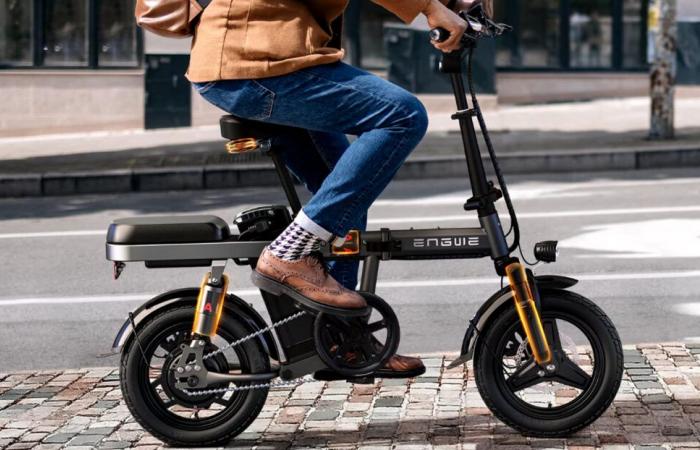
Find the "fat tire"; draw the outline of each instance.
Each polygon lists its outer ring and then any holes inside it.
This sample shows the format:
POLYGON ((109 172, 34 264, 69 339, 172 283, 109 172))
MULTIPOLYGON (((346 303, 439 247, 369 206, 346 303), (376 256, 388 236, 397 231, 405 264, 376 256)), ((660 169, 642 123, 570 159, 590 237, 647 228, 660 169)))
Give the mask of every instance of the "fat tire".
POLYGON ((518 318, 514 308, 509 307, 489 323, 481 333, 475 350, 474 367, 476 384, 483 400, 494 415, 507 425, 527 436, 547 438, 566 437, 588 426, 600 417, 612 403, 619 389, 623 373, 623 351, 619 336, 613 324, 606 314, 596 304, 584 297, 569 291, 552 289, 541 291, 542 311, 561 311, 574 312, 579 318, 584 320, 600 338, 605 359, 605 370, 601 387, 588 404, 574 415, 553 419, 541 419, 528 416, 514 408, 502 394, 493 377, 503 375, 492 373, 493 357, 489 349, 489 345, 493 348, 507 328, 518 318))
MULTIPOLYGON (((139 361, 144 362, 137 340, 132 338, 122 351, 120 377, 121 390, 126 404, 133 417, 146 431, 167 444, 181 446, 216 446, 226 444, 243 431, 257 418, 267 399, 268 389, 258 389, 244 391, 247 395, 241 409, 223 424, 208 430, 184 430, 178 429, 155 416, 138 392, 141 373, 139 369, 139 361)), ((155 335, 164 328, 183 321, 192 321, 193 310, 191 306, 173 308, 156 315, 138 329, 139 340, 143 343, 148 342, 149 337, 155 335)), ((251 373, 261 373, 270 371, 269 357, 258 340, 254 339, 242 343, 241 346, 247 358, 251 373)), ((248 329, 236 319, 224 313, 220 325, 238 339, 250 334, 248 329)))

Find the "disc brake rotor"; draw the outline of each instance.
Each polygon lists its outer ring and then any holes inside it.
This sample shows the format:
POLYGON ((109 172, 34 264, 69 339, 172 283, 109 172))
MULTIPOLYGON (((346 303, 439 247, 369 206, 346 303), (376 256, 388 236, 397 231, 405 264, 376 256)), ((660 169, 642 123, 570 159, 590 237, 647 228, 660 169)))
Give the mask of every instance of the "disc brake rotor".
MULTIPOLYGON (((196 396, 190 396, 176 387, 177 378, 174 372, 182 354, 182 348, 178 346, 168 354, 162 368, 162 376, 165 382, 162 385, 164 393, 173 401, 181 406, 189 408, 195 407, 204 409, 209 408, 212 404, 222 394, 212 394, 196 396)), ((204 362, 206 368, 211 371, 224 373, 228 371, 228 362, 226 358, 222 353, 219 353, 204 362)), ((208 342, 205 348, 205 352, 214 352, 218 347, 208 342)), ((214 385, 211 388, 218 388, 225 387, 226 384, 214 385)), ((193 392, 198 391, 193 388, 193 392)))

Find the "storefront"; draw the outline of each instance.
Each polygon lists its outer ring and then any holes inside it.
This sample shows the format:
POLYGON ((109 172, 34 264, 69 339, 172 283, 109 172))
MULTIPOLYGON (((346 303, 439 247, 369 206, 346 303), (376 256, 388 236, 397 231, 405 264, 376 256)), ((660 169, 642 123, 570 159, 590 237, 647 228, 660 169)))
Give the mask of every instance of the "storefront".
MULTIPOLYGON (((0 92, 5 106, 0 111, 0 136, 74 130, 141 128, 146 124, 169 126, 207 123, 214 115, 191 91, 182 76, 188 46, 186 41, 159 40, 138 30, 133 19, 134 0, 0 0, 0 92), (177 90, 178 95, 163 95, 169 89, 177 90)), ((497 20, 513 24, 514 32, 499 39, 491 52, 491 65, 496 67, 495 76, 487 75, 500 103, 523 103, 646 94, 648 87, 647 62, 647 24, 648 0, 496 0, 497 20)), ((386 50, 391 47, 391 28, 400 25, 395 17, 369 0, 351 0, 346 16, 345 41, 349 63, 386 75, 390 62, 386 50)), ((434 64, 435 56, 422 51, 404 54, 404 67, 434 64)), ((678 0, 681 21, 698 9, 699 0, 678 0)), ((419 19, 413 29, 427 28, 419 19)))
MULTIPOLYGON (((496 20, 511 24, 514 28, 513 32, 498 39, 495 58, 498 75, 497 86, 500 101, 541 101, 565 99, 567 90, 577 99, 587 89, 593 97, 615 93, 634 94, 645 87, 644 73, 647 69, 647 26, 648 0, 495 0, 496 20), (610 80, 610 90, 596 84, 610 80), (557 85, 550 91, 552 81, 557 85)), ((384 40, 387 29, 392 27, 396 20, 393 16, 370 2, 356 2, 348 17, 350 22, 348 28, 357 31, 348 37, 352 62, 370 70, 386 70, 390 64, 384 40)))

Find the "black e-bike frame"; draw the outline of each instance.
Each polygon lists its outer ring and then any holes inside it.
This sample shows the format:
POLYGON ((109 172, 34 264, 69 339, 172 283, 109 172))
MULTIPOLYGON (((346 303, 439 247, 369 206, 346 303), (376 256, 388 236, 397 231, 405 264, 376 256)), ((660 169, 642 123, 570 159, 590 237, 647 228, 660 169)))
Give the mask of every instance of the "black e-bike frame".
MULTIPOLYGON (((523 268, 518 259, 510 255, 518 243, 508 246, 495 203, 503 195, 486 176, 473 119, 478 111, 478 105, 469 108, 463 77, 463 51, 472 51, 468 43, 463 50, 443 55, 439 69, 450 76, 458 111, 452 117, 459 122, 473 197, 464 202, 464 210, 477 212, 481 227, 396 230, 383 228, 377 231, 351 232, 342 248, 327 246, 324 251, 326 257, 332 259, 358 259, 363 261, 360 290, 375 293, 380 261, 395 260, 461 259, 492 257, 498 275, 508 276, 510 284, 486 301, 471 321, 464 338, 461 356, 451 364, 455 366, 472 357, 478 334, 492 317, 504 307, 515 305, 539 365, 546 365, 551 359, 550 349, 540 321, 538 306, 538 286, 565 288, 576 284, 576 279, 555 276, 534 277, 531 271, 523 268)), ((129 261, 146 262, 147 267, 178 267, 212 265, 211 276, 221 277, 228 259, 240 265, 253 265, 268 241, 242 241, 235 235, 223 241, 194 243, 124 244, 107 243, 107 259, 120 266, 129 261)), ((313 338, 310 332, 299 331, 313 328, 313 319, 308 315, 294 321, 293 326, 281 326, 275 330, 276 340, 269 331, 260 337, 273 358, 280 361, 280 377, 287 379, 306 374, 323 366, 315 354, 313 338)), ((163 294, 148 302, 132 313, 119 332, 114 342, 113 350, 118 351, 133 335, 140 322, 161 308, 176 302, 190 301, 199 294, 199 289, 193 288, 163 294)), ((276 149, 268 146, 266 150, 274 163, 283 188, 293 212, 298 213, 301 206, 292 178, 276 149)), ((225 308, 250 323, 251 333, 267 326, 258 313, 239 297, 228 295, 225 308)), ((271 293, 261 292, 273 322, 282 320, 298 312, 292 302, 279 302, 271 293)))

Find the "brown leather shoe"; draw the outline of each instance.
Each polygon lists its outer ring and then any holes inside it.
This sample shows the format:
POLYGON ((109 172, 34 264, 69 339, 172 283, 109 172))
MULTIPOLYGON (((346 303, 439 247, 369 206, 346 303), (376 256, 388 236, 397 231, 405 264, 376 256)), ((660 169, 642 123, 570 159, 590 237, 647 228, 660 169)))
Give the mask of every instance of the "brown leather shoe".
MULTIPOLYGON (((397 354, 391 357, 384 366, 383 368, 377 370, 368 377, 362 378, 411 378, 419 376, 425 373, 425 367, 420 359, 415 357, 410 357, 397 354)), ((344 380, 347 378, 329 369, 323 369, 314 374, 315 379, 321 381, 331 381, 344 380)))
POLYGON ((384 367, 376 371, 374 375, 380 378, 411 378, 424 374, 426 369, 420 358, 400 355, 397 354, 391 357, 384 366, 384 367))
POLYGON ((255 270, 252 275, 252 281, 259 288, 276 295, 284 294, 305 305, 318 311, 345 316, 359 316, 367 313, 367 304, 363 297, 357 293, 344 287, 328 274, 325 266, 318 255, 310 255, 294 261, 289 261, 278 258, 265 248, 260 256, 255 270))

